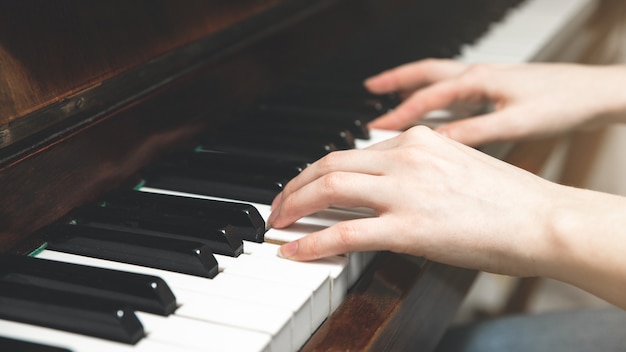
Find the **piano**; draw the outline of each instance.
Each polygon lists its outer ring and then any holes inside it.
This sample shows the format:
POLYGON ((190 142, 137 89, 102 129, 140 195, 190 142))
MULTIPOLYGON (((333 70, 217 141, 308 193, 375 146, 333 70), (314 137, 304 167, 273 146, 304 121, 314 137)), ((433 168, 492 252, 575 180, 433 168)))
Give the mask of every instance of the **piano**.
MULTIPOLYGON (((292 154, 317 133, 332 130, 324 116, 349 121, 338 129, 346 139, 321 146, 327 153, 337 148, 361 148, 399 133, 362 129, 368 118, 376 117, 369 102, 396 104, 396 97, 364 97, 359 83, 370 75, 402 63, 428 57, 456 58, 468 62, 584 61, 585 50, 596 37, 588 32, 599 2, 592 0, 437 0, 278 0, 223 2, 123 1, 93 2, 30 0, 0 4, 0 277, 0 346, 3 350, 72 351, 233 351, 433 350, 478 274, 474 271, 391 253, 351 253, 310 263, 295 263, 276 257, 277 245, 337 221, 371 215, 366 209, 332 209, 306 217, 287 230, 264 229, 269 210, 268 200, 277 188, 255 188, 238 177, 264 175, 281 168, 272 162, 286 158, 290 167, 307 164, 320 156, 292 154), (225 216, 234 209, 256 225, 255 230, 225 216), (271 125, 266 118, 298 115, 299 131, 290 121, 271 125), (218 244, 194 236, 210 227, 218 244), (364 135, 347 127, 356 122, 364 135), (232 165, 237 171, 223 173, 232 165)), ((550 152, 546 144, 485 145, 483 151, 538 173, 550 152)), ((446 111, 430 114, 423 123, 435 125, 462 116, 446 111)))

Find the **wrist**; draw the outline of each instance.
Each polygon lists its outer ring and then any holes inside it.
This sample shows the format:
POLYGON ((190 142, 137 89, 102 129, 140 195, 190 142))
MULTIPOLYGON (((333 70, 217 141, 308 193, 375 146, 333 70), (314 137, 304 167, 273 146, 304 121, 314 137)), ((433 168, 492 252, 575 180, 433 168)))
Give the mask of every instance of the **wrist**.
POLYGON ((614 65, 595 68, 602 72, 595 81, 595 84, 590 85, 589 90, 590 94, 597 95, 593 98, 596 102, 596 117, 603 123, 622 122, 626 122, 626 65, 614 65))
POLYGON ((574 285, 618 305, 625 306, 626 300, 622 297, 626 286, 626 262, 624 254, 626 247, 626 200, 622 197, 591 191, 561 186, 564 193, 557 201, 550 217, 550 226, 546 237, 547 243, 541 275, 574 285))

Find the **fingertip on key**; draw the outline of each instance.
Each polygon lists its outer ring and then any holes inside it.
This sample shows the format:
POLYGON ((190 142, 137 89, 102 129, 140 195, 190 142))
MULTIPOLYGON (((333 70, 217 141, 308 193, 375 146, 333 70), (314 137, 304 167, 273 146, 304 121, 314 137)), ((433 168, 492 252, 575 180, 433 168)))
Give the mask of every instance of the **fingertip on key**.
POLYGON ((291 259, 296 255, 298 248, 298 243, 297 241, 293 241, 285 244, 278 248, 278 256, 283 257, 281 258, 291 259))

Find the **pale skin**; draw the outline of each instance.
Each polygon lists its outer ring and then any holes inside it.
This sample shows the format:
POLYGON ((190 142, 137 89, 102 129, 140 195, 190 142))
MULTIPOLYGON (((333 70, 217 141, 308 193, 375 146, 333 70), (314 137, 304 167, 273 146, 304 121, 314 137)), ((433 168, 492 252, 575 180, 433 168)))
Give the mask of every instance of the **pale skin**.
POLYGON ((467 65, 447 60, 424 60, 387 71, 366 81, 366 87, 376 93, 400 91, 407 97, 400 107, 370 123, 373 128, 409 129, 397 137, 365 149, 335 152, 313 164, 290 182, 272 204, 272 213, 268 221, 273 228, 287 227, 302 217, 329 207, 370 207, 378 216, 342 222, 282 246, 279 254, 286 258, 305 261, 353 251, 386 250, 415 255, 452 265, 508 275, 549 277, 573 284, 626 309, 626 198, 558 185, 491 157, 470 147, 493 141, 534 138, 578 128, 620 121, 626 114, 626 66, 596 67, 559 64, 546 65, 467 65), (424 126, 413 127, 425 113, 460 102, 491 102, 494 112, 448 124, 433 131, 424 126))

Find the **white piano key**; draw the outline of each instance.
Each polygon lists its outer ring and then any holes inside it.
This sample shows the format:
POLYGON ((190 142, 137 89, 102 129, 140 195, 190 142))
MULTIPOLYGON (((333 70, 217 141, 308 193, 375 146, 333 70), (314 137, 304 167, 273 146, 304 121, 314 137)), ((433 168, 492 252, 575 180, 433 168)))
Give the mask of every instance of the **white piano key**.
POLYGON ((301 238, 310 233, 315 232, 322 230, 328 226, 312 223, 309 222, 310 219, 300 219, 300 220, 286 228, 280 229, 270 229, 265 233, 265 237, 266 241, 270 241, 276 243, 285 243, 289 242, 294 241, 301 238))
MULTIPOLYGON (((297 262, 280 258, 267 258, 260 256, 241 255, 223 270, 225 274, 231 274, 279 283, 303 288, 311 291, 311 297, 312 301, 311 310, 311 334, 324 321, 330 309, 330 295, 331 291, 330 274, 328 268, 316 267, 307 263, 297 262)), ((222 256, 216 256, 219 264, 222 256)))
POLYGON ((204 293, 191 291, 177 287, 176 296, 180 306, 175 312, 176 316, 186 317, 204 321, 213 322, 265 333, 271 336, 271 351, 295 351, 300 347, 294 345, 292 335, 292 312, 282 307, 267 306, 226 297, 216 296, 208 296, 204 293))
MULTIPOLYGON (((344 299, 349 288, 348 273, 348 258, 344 256, 332 256, 307 263, 309 265, 319 267, 323 267, 328 269, 331 282, 331 291, 330 310, 329 314, 335 310, 344 299)), ((271 243, 263 243, 245 242, 244 247, 247 254, 255 256, 261 256, 272 259, 280 260, 284 260, 276 256, 279 246, 271 243)))
POLYGON ((400 134, 402 132, 397 131, 377 129, 370 129, 370 140, 363 140, 361 139, 355 140, 357 150, 358 149, 363 149, 375 144, 394 137, 400 134))
POLYGON ((346 258, 347 256, 349 262, 347 275, 348 279, 348 285, 351 287, 357 281, 361 274, 364 266, 363 263, 363 254, 360 252, 352 252, 350 253, 346 253, 346 258))
MULTIPOLYGON (((313 214, 302 219, 290 227, 283 229, 269 229, 266 234, 267 239, 277 242, 288 242, 299 239, 309 233, 320 230, 340 221, 355 219, 359 217, 371 216, 362 212, 356 212, 333 209, 323 211, 313 214)), ((348 285, 352 286, 361 275, 367 263, 371 258, 366 261, 362 252, 354 252, 343 255, 347 258, 347 273, 348 285)), ((373 252, 368 256, 376 255, 373 252)))
MULTIPOLYGON (((320 230, 341 221, 353 219, 360 217, 373 216, 373 213, 368 209, 329 209, 305 217, 299 220, 287 229, 269 229, 265 235, 266 240, 278 243, 284 243, 299 239, 309 233, 320 230)), ((370 261, 374 254, 354 253, 349 253, 345 255, 348 263, 346 270, 348 287, 352 286, 358 279, 361 275, 365 267, 370 261)), ((370 140, 356 139, 357 148, 362 149, 374 144, 396 136, 401 133, 397 131, 393 131, 376 129, 370 129, 370 140)), ((140 191, 186 196, 198 198, 228 200, 226 199, 180 192, 144 187, 140 191)), ((262 217, 267 221, 271 212, 271 207, 265 204, 249 203, 257 208, 262 217)), ((233 262, 233 258, 221 258, 220 266, 226 267, 233 262)), ((332 300, 331 307, 336 308, 336 302, 332 300)), ((340 293, 336 292, 332 297, 339 297, 340 293)), ((340 287, 344 283, 338 283, 336 286, 340 287)))
POLYGON ((534 61, 541 59, 540 54, 549 47, 554 40, 566 33, 569 26, 577 26, 580 19, 590 14, 596 4, 596 0, 527 0, 509 13, 502 21, 493 24, 489 30, 478 40, 476 44, 464 47, 461 54, 457 59, 469 63, 486 62, 519 63, 534 61))
POLYGON ((209 352, 231 352, 247 351, 270 352, 270 335, 259 332, 213 323, 171 315, 166 317, 139 312, 137 314, 144 325, 148 339, 187 348, 209 352))
POLYGON ((71 350, 75 352, 181 352, 204 351, 195 349, 152 340, 144 338, 134 345, 128 345, 87 336, 43 327, 0 319, 0 334, 4 336, 37 343, 57 346, 71 350))
MULTIPOLYGON (((294 224, 287 228, 283 229, 268 229, 265 235, 266 241, 271 241, 277 243, 284 243, 299 239, 312 232, 317 231, 341 221, 372 215, 368 210, 356 209, 328 209, 305 217, 299 220, 294 224)), ((348 280, 349 286, 353 285, 360 276, 365 265, 363 258, 363 253, 348 253, 345 255, 348 259, 348 280)), ((205 196, 195 194, 143 187, 141 191, 167 194, 208 199, 229 200, 227 199, 205 196)), ((396 131, 373 130, 374 140, 381 141, 392 136, 400 134, 396 131)), ((269 216, 271 210, 269 205, 253 203, 249 203, 256 207, 266 221, 269 216)), ((222 258, 222 265, 226 265, 234 259, 222 258)))
POLYGON ((43 258, 100 267, 104 267, 132 272, 144 273, 161 277, 168 283, 175 295, 177 289, 181 288, 210 296, 217 296, 226 297, 252 303, 285 309, 291 311, 293 318, 292 333, 294 344, 300 346, 309 338, 312 328, 312 290, 251 277, 221 273, 213 279, 208 279, 127 264, 45 250, 37 255, 43 258))
POLYGON ((328 269, 330 273, 331 283, 331 288, 329 308, 330 309, 327 315, 332 314, 344 300, 351 285, 348 277, 349 259, 345 256, 334 256, 326 258, 320 259, 309 263, 309 265, 314 265, 317 267, 323 267, 328 269))
POLYGON ((275 244, 266 242, 262 243, 258 243, 246 241, 244 241, 244 253, 250 255, 258 255, 268 257, 273 257, 277 256, 278 250, 280 245, 275 244))
MULTIPOLYGON (((218 287, 216 292, 209 291, 216 295, 223 295, 235 299, 240 299, 261 304, 266 304, 275 307, 282 307, 290 309, 293 314, 293 327, 292 331, 293 341, 296 346, 301 346, 307 341, 310 336, 312 328, 312 307, 311 290, 305 289, 300 287, 284 285, 279 283, 263 281, 251 277, 235 275, 219 275, 215 278, 227 288, 218 287)), ((205 289, 199 289, 199 292, 205 292, 205 289)), ((213 287, 212 290, 217 289, 213 287)))
POLYGON ((377 253, 378 252, 366 251, 368 252, 363 252, 363 270, 365 270, 368 265, 373 261, 377 253))

